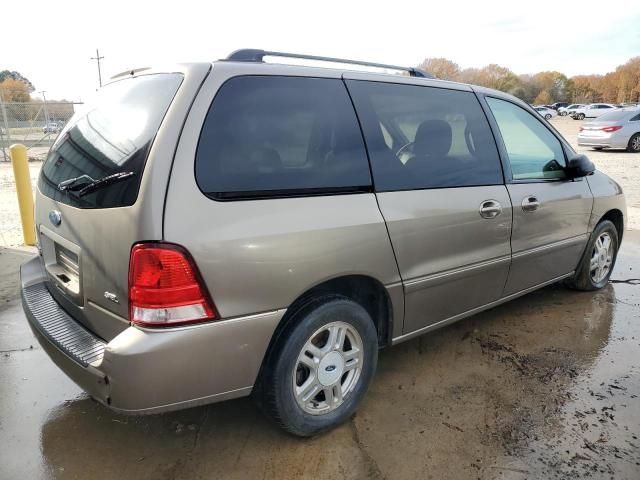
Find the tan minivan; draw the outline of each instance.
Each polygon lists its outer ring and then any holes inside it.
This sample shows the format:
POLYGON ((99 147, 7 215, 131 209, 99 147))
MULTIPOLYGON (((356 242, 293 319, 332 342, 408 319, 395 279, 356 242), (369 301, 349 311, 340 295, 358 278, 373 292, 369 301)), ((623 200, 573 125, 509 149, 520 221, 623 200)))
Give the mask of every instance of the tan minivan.
POLYGON ((497 91, 433 79, 416 69, 255 50, 242 50, 219 62, 130 71, 113 78, 62 130, 43 165, 36 194, 36 220, 40 254, 21 269, 23 305, 33 331, 54 362, 97 401, 124 413, 155 413, 252 395, 268 416, 295 435, 309 436, 336 425, 353 415, 374 375, 379 348, 393 345, 563 279, 582 291, 601 288, 608 282, 624 230, 625 204, 621 188, 570 147, 552 126, 521 100, 497 91), (265 63, 264 57, 339 61, 409 73, 405 75, 265 63))

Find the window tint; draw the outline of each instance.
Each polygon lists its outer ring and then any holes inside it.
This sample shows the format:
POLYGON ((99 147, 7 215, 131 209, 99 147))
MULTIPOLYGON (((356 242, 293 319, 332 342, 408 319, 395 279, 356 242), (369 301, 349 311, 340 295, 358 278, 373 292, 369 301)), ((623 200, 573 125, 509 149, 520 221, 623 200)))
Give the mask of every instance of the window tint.
POLYGON ((361 191, 371 187, 370 172, 362 137, 350 99, 341 80, 297 77, 248 76, 232 78, 223 85, 213 101, 203 126, 196 156, 196 180, 202 191, 216 198, 232 198, 317 193, 329 191, 361 191))
POLYGON ((71 119, 51 148, 41 171, 38 186, 42 193, 57 201, 81 208, 108 208, 132 205, 136 200, 146 158, 156 133, 173 98, 183 78, 181 74, 155 74, 120 80, 107 85, 100 90, 94 101, 89 103, 71 119), (91 182, 121 172, 134 173, 124 180, 85 194, 80 188, 91 182), (77 177, 82 177, 67 190, 61 191, 57 186, 62 182, 77 177))
POLYGON ((508 155, 514 180, 560 178, 565 177, 564 167, 566 164, 561 143, 540 121, 524 109, 510 102, 487 97, 487 101, 498 124, 508 155))
POLYGON ((376 190, 383 191, 499 184, 503 182, 501 167, 494 139, 481 107, 473 93, 429 87, 362 81, 347 81, 362 124, 371 161, 376 190))
POLYGON ((631 121, 636 121, 640 120, 640 114, 639 114, 637 115, 636 115, 629 120, 631 121))

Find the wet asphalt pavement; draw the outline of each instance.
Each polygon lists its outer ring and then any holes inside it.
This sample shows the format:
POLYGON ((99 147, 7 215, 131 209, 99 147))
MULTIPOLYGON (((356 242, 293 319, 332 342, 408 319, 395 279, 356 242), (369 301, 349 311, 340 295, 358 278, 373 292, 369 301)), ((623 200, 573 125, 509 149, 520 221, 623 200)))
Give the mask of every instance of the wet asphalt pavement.
POLYGON ((0 479, 74 479, 299 478, 504 479, 591 478, 640 479, 640 279, 640 231, 627 231, 610 286, 596 293, 581 293, 554 285, 417 339, 381 352, 378 373, 359 411, 350 422, 318 438, 301 440, 282 433, 262 417, 248 398, 164 415, 130 417, 118 415, 95 403, 58 370, 39 347, 27 325, 18 298, 18 265, 33 254, 25 250, 0 248, 0 479))

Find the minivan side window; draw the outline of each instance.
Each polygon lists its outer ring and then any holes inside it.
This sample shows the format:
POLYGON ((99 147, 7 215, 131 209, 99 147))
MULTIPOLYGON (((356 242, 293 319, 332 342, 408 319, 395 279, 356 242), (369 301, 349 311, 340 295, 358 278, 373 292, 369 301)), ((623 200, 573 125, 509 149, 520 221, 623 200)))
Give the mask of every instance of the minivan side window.
POLYGON ((388 191, 503 184, 503 177, 496 145, 486 118, 474 93, 470 92, 424 86, 349 80, 347 84, 360 119, 367 144, 374 178, 375 190, 388 191))
POLYGON ((508 155, 514 180, 540 180, 564 178, 566 175, 564 169, 566 165, 563 148, 559 140, 544 126, 542 122, 527 111, 514 103, 490 97, 485 97, 497 123, 508 155))
POLYGON ((337 79, 271 76, 243 76, 230 79, 221 87, 212 103, 203 125, 197 150, 195 166, 196 181, 204 194, 219 199, 233 199, 366 191, 371 190, 371 177, 363 139, 354 110, 343 82, 337 79))

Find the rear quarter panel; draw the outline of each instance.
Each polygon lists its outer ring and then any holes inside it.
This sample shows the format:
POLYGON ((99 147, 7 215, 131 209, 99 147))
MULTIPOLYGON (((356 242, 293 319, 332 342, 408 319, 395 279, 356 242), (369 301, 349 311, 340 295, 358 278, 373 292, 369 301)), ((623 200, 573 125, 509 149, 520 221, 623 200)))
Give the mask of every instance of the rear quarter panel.
POLYGON ((612 179, 602 172, 596 171, 593 175, 586 177, 594 198, 593 207, 589 224, 589 231, 592 231, 603 216, 610 210, 618 210, 622 213, 624 226, 626 226, 628 221, 625 197, 621 187, 612 179))
MULTIPOLYGON (((194 171, 194 160, 202 123, 218 88, 230 77, 240 75, 281 73, 277 66, 224 63, 216 63, 192 107, 177 149, 167 195, 164 220, 164 240, 184 245, 194 257, 222 318, 230 318, 285 308, 308 289, 329 279, 351 274, 366 275, 376 279, 386 286, 391 296, 394 310, 394 334, 402 329, 403 301, 400 279, 387 231, 374 194, 368 193, 361 194, 239 201, 215 201, 205 196, 197 187, 194 171)), ((287 75, 315 76, 314 69, 287 69, 287 75)), ((318 70, 318 76, 332 76, 331 71, 318 70)))

